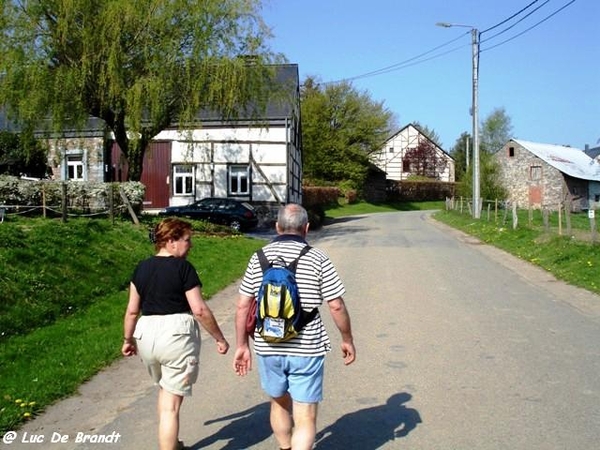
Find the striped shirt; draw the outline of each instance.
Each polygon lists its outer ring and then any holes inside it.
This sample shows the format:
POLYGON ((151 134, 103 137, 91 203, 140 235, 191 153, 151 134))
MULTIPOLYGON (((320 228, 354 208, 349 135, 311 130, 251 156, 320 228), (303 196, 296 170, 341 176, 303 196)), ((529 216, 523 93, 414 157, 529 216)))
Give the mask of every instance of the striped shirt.
MULTIPOLYGON (((319 307, 325 302, 344 296, 345 289, 337 271, 328 257, 322 250, 313 247, 299 261, 296 272, 296 279, 303 310, 308 311, 319 307)), ((297 336, 285 342, 273 343, 266 343, 259 334, 255 332, 254 347, 256 354, 264 355, 320 356, 331 350, 331 343, 320 315, 318 313, 316 318, 306 325, 297 336)), ((299 236, 293 235, 280 235, 272 242, 263 248, 265 255, 269 261, 273 261, 278 257, 282 257, 286 264, 290 264, 299 254, 302 248, 307 245, 306 241, 299 236)), ((256 252, 250 259, 239 289, 240 294, 252 297, 257 297, 262 279, 262 272, 256 252)))

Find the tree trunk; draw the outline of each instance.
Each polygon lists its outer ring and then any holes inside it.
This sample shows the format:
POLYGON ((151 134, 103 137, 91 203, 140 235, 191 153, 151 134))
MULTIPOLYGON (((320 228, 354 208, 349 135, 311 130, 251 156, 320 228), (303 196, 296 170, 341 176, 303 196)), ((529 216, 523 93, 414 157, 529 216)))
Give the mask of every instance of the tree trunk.
POLYGON ((128 165, 128 181, 140 181, 142 176, 143 168, 143 164, 144 156, 146 148, 146 140, 142 139, 137 139, 133 141, 129 141, 129 154, 127 155, 128 165))

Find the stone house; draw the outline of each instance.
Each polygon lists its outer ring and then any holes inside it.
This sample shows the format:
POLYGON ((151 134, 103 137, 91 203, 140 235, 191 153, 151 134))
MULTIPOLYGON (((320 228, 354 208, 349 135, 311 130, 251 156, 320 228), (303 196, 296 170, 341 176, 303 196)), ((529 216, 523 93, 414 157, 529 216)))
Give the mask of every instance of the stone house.
POLYGON ((493 155, 500 167, 500 181, 508 193, 508 200, 517 203, 520 208, 532 207, 537 209, 546 208, 554 210, 566 202, 571 203, 571 211, 575 212, 600 206, 600 163, 591 158, 582 150, 567 146, 537 143, 523 140, 511 139, 497 152, 493 155))

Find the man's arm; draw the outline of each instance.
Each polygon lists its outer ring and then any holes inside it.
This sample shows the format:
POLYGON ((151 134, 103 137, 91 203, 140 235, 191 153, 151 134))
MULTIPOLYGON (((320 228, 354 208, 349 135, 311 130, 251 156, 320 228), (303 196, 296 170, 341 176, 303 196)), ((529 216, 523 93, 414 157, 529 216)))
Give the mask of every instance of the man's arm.
POLYGON ((356 352, 353 341, 350 317, 344 301, 342 297, 339 297, 328 302, 330 312, 334 322, 341 334, 342 340, 341 347, 345 365, 351 364, 356 359, 356 352))
POLYGON ((236 337, 236 350, 233 365, 234 370, 238 375, 243 376, 247 374, 252 368, 251 352, 249 346, 249 337, 246 331, 246 321, 253 297, 248 295, 240 294, 237 301, 235 321, 236 337))

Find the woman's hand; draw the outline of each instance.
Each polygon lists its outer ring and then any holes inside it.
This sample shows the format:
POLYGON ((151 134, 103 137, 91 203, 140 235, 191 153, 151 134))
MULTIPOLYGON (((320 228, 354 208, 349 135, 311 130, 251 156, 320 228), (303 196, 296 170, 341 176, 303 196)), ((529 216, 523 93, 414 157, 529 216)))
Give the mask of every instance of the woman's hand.
POLYGON ((123 355, 127 357, 137 355, 137 349, 136 345, 135 340, 131 339, 131 340, 126 339, 123 344, 121 352, 123 355))
POLYGON ((217 340, 217 350, 219 354, 226 354, 228 351, 230 346, 227 340, 223 339, 224 340, 217 340))

